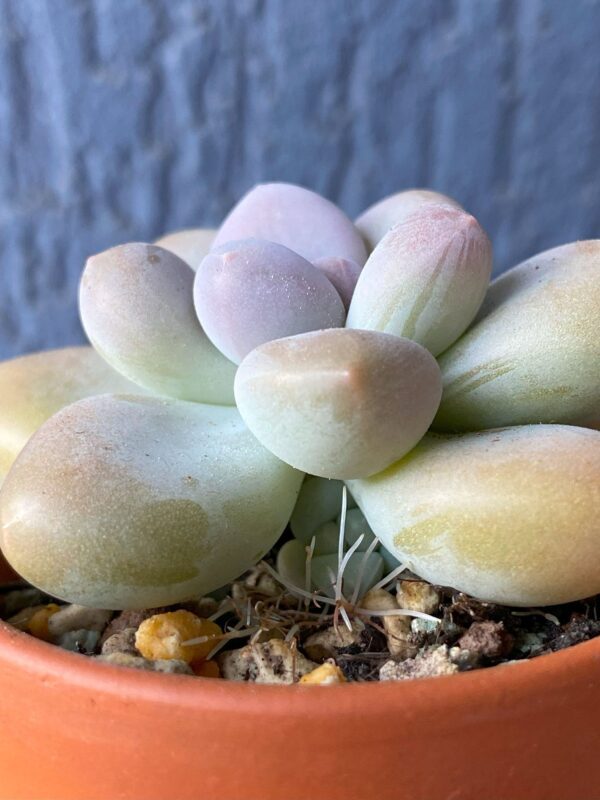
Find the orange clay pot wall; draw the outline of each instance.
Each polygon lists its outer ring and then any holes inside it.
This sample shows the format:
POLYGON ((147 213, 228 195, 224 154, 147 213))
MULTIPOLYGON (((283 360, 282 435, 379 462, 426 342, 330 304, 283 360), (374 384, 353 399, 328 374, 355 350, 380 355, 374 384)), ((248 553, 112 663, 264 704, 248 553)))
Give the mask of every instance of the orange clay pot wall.
POLYGON ((142 672, 105 665, 45 644, 0 623, 0 797, 4 800, 251 800, 405 800, 590 800, 600 795, 600 639, 524 663, 423 681, 322 687, 271 687, 142 672))

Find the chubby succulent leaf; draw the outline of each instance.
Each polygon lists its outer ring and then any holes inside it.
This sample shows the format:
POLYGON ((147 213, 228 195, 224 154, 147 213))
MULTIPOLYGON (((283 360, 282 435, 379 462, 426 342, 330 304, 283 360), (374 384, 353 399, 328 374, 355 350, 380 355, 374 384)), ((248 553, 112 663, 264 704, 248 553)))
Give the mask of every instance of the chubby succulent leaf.
POLYGON ((26 355, 0 363, 0 481, 30 437, 45 421, 62 408, 78 400, 95 395, 112 392, 141 392, 138 388, 112 369, 91 347, 70 347, 26 355))
POLYGON ((304 590, 306 585, 306 550, 304 545, 297 539, 291 539, 282 545, 277 555, 276 566, 279 573, 286 581, 299 588, 304 590))
POLYGON ((112 248, 88 259, 80 284, 80 314, 85 331, 95 348, 112 367, 134 382, 155 393, 184 400, 223 404, 233 403, 232 387, 235 368, 211 343, 201 328, 194 310, 193 299, 194 273, 188 265, 174 254, 154 245, 132 243, 112 248))
POLYGON ((176 231, 166 234, 155 241, 156 245, 173 253, 190 266, 196 272, 202 260, 209 252, 216 234, 216 230, 205 228, 193 228, 176 231))
POLYGON ((354 262, 347 259, 335 257, 318 258, 313 265, 323 272, 336 289, 344 305, 346 312, 349 308, 356 284, 360 275, 361 267, 354 262))
POLYGON ((355 221, 355 225, 361 233, 371 252, 392 227, 405 221, 407 217, 424 206, 431 203, 441 203, 460 209, 460 204, 448 196, 431 190, 421 189, 412 189, 399 192, 384 198, 366 209, 355 221))
MULTIPOLYGON (((342 590, 345 597, 349 598, 353 595, 360 580, 360 587, 358 591, 358 597, 362 597, 370 588, 382 578, 384 571, 384 563, 382 558, 379 554, 374 552, 367 554, 359 551, 350 556, 343 574, 342 590)), ((332 582, 332 573, 335 577, 337 573, 337 555, 320 555, 313 558, 311 566, 312 581, 315 588, 332 597, 336 594, 332 582)))
MULTIPOLYGON (((367 550, 372 543, 375 537, 362 511, 358 508, 347 510, 344 529, 344 536, 346 545, 350 547, 356 543, 360 536, 363 537, 358 548, 358 552, 367 550)), ((338 516, 336 528, 342 522, 338 516)))
POLYGON ((555 425, 530 425, 453 436, 428 434, 410 454, 383 472, 368 479, 349 481, 349 487, 371 526, 388 550, 423 578, 435 584, 447 585, 488 601, 520 606, 557 604, 594 595, 600 591, 600 432, 583 428, 555 425))
POLYGON ((216 347, 231 361, 238 363, 254 348, 271 340, 319 329, 344 326, 345 309, 337 291, 323 272, 287 247, 267 241, 251 239, 238 242, 231 242, 212 251, 201 263, 194 284, 194 299, 196 312, 204 330, 216 347))
POLYGON ((411 339, 423 345, 434 355, 441 353, 461 335, 474 318, 484 298, 491 274, 492 252, 488 237, 474 218, 463 211, 451 206, 429 203, 413 213, 383 237, 364 266, 355 289, 347 319, 347 327, 382 331, 411 339))
POLYGON ((313 552, 317 555, 326 554, 337 553, 339 541, 339 525, 334 521, 328 521, 317 528, 314 534, 315 538, 315 547, 313 552))
MULTIPOLYGON (((290 521, 290 527, 295 537, 304 545, 309 545, 313 537, 321 526, 336 519, 342 506, 343 485, 341 481, 331 480, 311 475, 307 475, 303 483, 294 509, 290 521)), ((356 504, 348 491, 347 502, 348 508, 355 508, 356 504)), ((337 552, 337 548, 330 552, 337 552)))
POLYGON ((214 242, 214 247, 218 247, 228 242, 251 238, 268 240, 285 246, 312 262, 319 258, 334 256, 350 259, 361 265, 365 262, 367 253, 361 236, 350 219, 334 204, 318 194, 300 186, 286 183, 269 183, 257 185, 245 195, 231 211, 219 229, 214 242))
POLYGON ((437 430, 464 431, 516 424, 556 422, 600 428, 600 239, 569 244, 545 252, 526 261, 502 275, 493 282, 474 326, 440 358, 444 387, 441 405, 434 424, 437 430))
POLYGON ((7 559, 23 577, 46 592, 70 602, 110 609, 143 608, 172 604, 207 593, 235 579, 268 551, 285 528, 295 503, 303 476, 262 447, 244 424, 236 409, 148 397, 106 395, 77 402, 59 412, 40 428, 16 460, 0 491, 0 544, 7 559))
POLYGON ((310 333, 271 342, 253 350, 240 365, 235 382, 235 395, 240 412, 251 430, 264 445, 285 462, 314 475, 339 479, 368 476, 381 470, 410 450, 426 432, 438 407, 441 391, 441 380, 437 363, 426 350, 414 342, 378 332, 340 329, 310 333))

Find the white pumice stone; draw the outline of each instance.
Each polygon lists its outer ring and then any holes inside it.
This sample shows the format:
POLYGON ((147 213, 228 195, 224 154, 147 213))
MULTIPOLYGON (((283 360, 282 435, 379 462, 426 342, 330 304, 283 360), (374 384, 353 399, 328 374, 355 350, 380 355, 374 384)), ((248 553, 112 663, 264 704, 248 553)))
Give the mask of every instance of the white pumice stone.
POLYGON ((49 618, 48 623, 48 628, 49 634, 52 639, 57 639, 67 632, 77 631, 82 629, 92 631, 103 631, 111 618, 112 612, 108 610, 90 607, 75 604, 71 604, 63 607, 49 618))
POLYGON ((278 639, 272 639, 266 642, 247 645, 239 649, 224 652, 218 656, 222 677, 228 680, 251 682, 261 684, 291 684, 297 682, 300 677, 316 668, 317 664, 308 659, 299 652, 292 649, 291 645, 278 639))

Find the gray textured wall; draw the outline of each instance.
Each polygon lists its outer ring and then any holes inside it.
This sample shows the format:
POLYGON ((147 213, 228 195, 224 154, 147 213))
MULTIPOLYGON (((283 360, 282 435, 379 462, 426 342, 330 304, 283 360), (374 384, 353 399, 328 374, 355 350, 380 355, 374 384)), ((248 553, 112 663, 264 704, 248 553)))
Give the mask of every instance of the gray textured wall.
POLYGON ((0 0, 0 357, 80 340, 75 301, 77 279, 87 254, 126 240, 149 240, 171 228, 216 223, 243 191, 258 180, 277 179, 299 182, 326 194, 353 214, 384 194, 413 185, 429 186, 454 195, 480 219, 494 240, 498 270, 542 248, 573 239, 600 235, 600 0, 0 0))

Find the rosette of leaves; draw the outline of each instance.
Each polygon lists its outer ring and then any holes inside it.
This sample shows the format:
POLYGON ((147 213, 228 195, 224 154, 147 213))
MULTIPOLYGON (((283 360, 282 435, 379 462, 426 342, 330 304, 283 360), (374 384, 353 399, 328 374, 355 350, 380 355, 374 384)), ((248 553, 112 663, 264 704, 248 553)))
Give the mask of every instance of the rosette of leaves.
POLYGON ((28 581, 64 600, 113 609, 156 606, 185 601, 229 582, 268 553, 290 521, 294 538, 279 550, 279 569, 298 584, 327 593, 339 554, 339 525, 345 523, 346 546, 357 551, 344 563, 351 594, 364 592, 400 561, 425 578, 494 601, 526 606, 565 602, 600 592, 600 576, 595 568, 600 551, 600 335, 600 241, 572 243, 530 259, 489 284, 492 264, 491 243, 477 221, 450 198, 422 190, 399 193, 366 210, 354 224, 332 203, 309 190, 287 184, 268 184, 254 188, 234 207, 218 231, 194 230, 167 235, 156 244, 136 243, 117 246, 87 260, 79 296, 82 322, 92 346, 25 357, 0 365, 0 540, 5 557, 28 581), (342 481, 352 493, 344 521, 339 519, 342 481), (311 575, 302 558, 311 548, 311 575))

